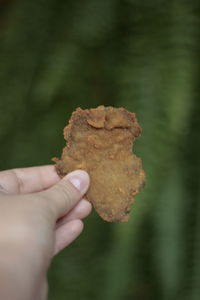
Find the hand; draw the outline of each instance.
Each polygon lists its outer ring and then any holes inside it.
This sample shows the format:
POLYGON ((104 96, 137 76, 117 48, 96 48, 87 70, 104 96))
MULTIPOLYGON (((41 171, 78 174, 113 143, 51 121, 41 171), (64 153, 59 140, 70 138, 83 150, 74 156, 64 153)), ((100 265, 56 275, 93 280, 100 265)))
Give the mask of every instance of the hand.
POLYGON ((82 198, 86 192, 89 186, 89 178, 87 172, 78 170, 70 173, 61 180, 59 178, 55 170, 54 166, 44 166, 24 169, 16 169, 0 172, 0 299, 30 300, 34 299, 41 300, 46 299, 47 295, 47 287, 46 274, 52 258, 56 254, 71 243, 83 230, 83 223, 81 219, 87 216, 91 210, 91 204, 82 198))

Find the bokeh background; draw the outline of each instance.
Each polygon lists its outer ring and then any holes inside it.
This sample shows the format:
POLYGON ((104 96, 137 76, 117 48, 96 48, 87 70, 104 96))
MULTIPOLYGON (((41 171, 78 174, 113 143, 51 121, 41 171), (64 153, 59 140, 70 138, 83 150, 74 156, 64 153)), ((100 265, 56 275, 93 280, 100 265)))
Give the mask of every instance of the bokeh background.
POLYGON ((64 142, 62 131, 68 120, 72 111, 77 107, 86 108, 95 107, 102 104, 125 108, 136 113, 143 130, 142 137, 135 143, 135 152, 143 161, 143 165, 147 175, 147 183, 143 192, 136 197, 129 222, 122 224, 112 224, 102 221, 94 211, 85 221, 85 231, 73 244, 55 258, 49 273, 50 288, 49 299, 93 300, 120 300, 124 299, 149 300, 195 300, 200 299, 200 115, 200 2, 193 0, 75 0, 0 0, 0 169, 23 167, 51 163, 51 157, 60 156, 64 142))

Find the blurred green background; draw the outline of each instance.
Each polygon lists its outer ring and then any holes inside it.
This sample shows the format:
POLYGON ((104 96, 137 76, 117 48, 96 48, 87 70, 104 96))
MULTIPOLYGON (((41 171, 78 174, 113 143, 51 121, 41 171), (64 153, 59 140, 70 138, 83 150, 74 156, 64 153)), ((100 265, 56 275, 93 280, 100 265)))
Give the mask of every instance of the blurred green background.
POLYGON ((200 144, 200 1, 174 0, 58 0, 0 0, 0 143, 0 169, 46 164, 51 163, 51 157, 60 156, 64 142, 62 131, 75 107, 88 108, 102 104, 123 107, 136 113, 143 130, 142 137, 136 141, 135 152, 143 161, 143 166, 147 174, 147 183, 145 189, 136 197, 129 223, 119 224, 112 224, 102 221, 94 212, 85 221, 85 231, 72 245, 56 257, 49 272, 50 290, 48 299, 97 300, 119 300, 123 299, 148 300, 162 299, 171 300, 196 300, 200 298, 200 144))

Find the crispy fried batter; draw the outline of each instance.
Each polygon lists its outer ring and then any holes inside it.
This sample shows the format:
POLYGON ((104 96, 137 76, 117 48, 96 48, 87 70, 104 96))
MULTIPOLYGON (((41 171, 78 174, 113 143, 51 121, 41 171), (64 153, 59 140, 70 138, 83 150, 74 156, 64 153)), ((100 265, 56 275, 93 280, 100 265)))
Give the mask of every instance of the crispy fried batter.
POLYGON ((87 198, 93 205, 100 216, 105 220, 111 222, 120 222, 127 221, 131 205, 134 200, 133 196, 137 194, 144 185, 145 175, 141 165, 141 160, 132 153, 132 144, 136 138, 140 135, 141 130, 134 113, 131 113, 122 108, 117 108, 100 106, 95 109, 90 109, 83 110, 78 108, 73 113, 69 125, 64 128, 64 137, 67 141, 67 145, 63 150, 61 160, 55 159, 57 172, 61 177, 70 172, 77 169, 81 169, 85 170, 89 173, 91 180, 91 185, 87 194, 87 198))

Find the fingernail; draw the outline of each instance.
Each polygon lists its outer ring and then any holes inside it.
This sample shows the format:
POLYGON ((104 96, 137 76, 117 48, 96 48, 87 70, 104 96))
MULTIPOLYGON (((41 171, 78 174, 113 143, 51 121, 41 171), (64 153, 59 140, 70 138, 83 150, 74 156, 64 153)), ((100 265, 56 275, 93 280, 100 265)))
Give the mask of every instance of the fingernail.
POLYGON ((82 191, 87 189, 89 185, 89 178, 88 174, 84 171, 81 171, 77 170, 67 175, 68 178, 67 178, 72 185, 80 191, 82 192, 82 191))

